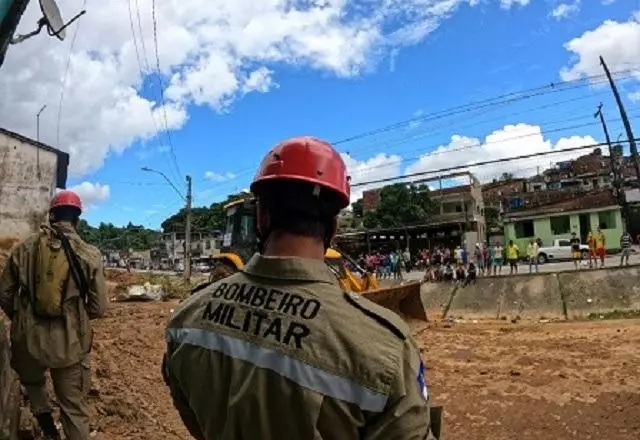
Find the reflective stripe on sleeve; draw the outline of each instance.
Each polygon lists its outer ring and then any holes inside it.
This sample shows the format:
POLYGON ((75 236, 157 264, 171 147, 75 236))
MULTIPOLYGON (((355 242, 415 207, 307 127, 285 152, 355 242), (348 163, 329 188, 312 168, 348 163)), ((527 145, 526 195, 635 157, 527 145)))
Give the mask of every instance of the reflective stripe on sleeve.
POLYGON ((300 385, 323 395, 355 404, 363 411, 382 412, 386 405, 388 396, 362 386, 350 380, 322 370, 274 350, 264 348, 240 339, 200 329, 184 328, 168 328, 167 333, 168 341, 191 345, 219 352, 231 357, 248 362, 258 367, 271 370, 282 376, 287 378, 300 385))

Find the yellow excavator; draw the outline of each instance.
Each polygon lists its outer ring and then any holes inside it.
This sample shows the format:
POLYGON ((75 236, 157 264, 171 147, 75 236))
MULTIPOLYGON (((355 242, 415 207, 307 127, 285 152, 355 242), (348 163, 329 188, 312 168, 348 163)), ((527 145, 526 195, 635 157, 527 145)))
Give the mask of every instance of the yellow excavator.
MULTIPOLYGON (((325 261, 337 278, 342 288, 349 291, 357 293, 393 311, 407 319, 427 321, 427 316, 420 295, 420 282, 410 282, 390 287, 381 288, 374 274, 367 272, 346 254, 334 248, 329 248, 325 255, 325 261)), ((255 200, 248 194, 247 197, 231 202, 224 207, 226 214, 226 225, 219 254, 212 256, 212 268, 208 282, 213 282, 230 275, 242 269, 244 265, 257 250, 258 246, 254 223, 255 219, 255 200)))

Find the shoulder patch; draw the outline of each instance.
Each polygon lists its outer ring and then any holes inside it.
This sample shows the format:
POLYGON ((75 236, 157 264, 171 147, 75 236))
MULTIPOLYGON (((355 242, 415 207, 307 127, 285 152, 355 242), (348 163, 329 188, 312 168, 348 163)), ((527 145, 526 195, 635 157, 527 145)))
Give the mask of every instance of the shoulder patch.
POLYGON ((427 388, 425 374, 426 369, 423 362, 421 360, 419 367, 419 369, 417 379, 419 389, 423 397, 427 402, 429 399, 428 386, 427 388))
POLYGON ((387 328, 404 341, 409 336, 410 332, 408 325, 403 319, 393 312, 371 301, 356 293, 350 292, 343 292, 343 294, 348 303, 352 305, 368 316, 387 328))

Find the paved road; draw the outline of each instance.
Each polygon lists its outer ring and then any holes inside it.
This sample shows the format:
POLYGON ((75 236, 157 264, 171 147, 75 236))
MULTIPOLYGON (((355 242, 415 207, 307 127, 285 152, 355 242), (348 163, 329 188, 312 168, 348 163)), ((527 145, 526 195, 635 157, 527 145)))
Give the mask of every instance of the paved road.
MULTIPOLYGON (((539 272, 544 273, 557 272, 570 270, 574 270, 574 263, 571 261, 561 261, 563 262, 558 262, 543 264, 538 266, 539 272)), ((618 266, 620 263, 620 257, 618 253, 617 255, 613 255, 605 257, 605 267, 618 266)), ((403 274, 403 278, 406 280, 421 280, 424 275, 424 271, 412 271, 412 272, 403 274)), ((640 264, 640 253, 636 252, 630 256, 629 260, 630 264, 640 264)), ((528 263, 520 262, 518 268, 518 273, 529 273, 528 263)), ((503 266, 500 275, 505 276, 510 274, 510 270, 509 266, 503 266)), ((582 261, 582 268, 588 268, 588 261, 582 261)), ((535 266, 532 267, 532 272, 535 272, 535 266)))

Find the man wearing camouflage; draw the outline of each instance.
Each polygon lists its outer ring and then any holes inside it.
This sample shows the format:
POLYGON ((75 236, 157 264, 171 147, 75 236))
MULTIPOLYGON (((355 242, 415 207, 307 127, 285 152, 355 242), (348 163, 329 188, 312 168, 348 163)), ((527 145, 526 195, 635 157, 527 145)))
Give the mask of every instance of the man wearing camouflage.
POLYGON ((263 160, 251 186, 257 205, 256 229, 262 244, 262 255, 255 254, 241 271, 216 282, 191 296, 172 316, 167 329, 168 348, 163 363, 163 373, 176 407, 189 431, 196 439, 213 440, 293 439, 300 440, 333 439, 401 440, 426 439, 429 431, 429 400, 421 357, 405 322, 392 312, 356 294, 344 292, 323 260, 324 254, 336 232, 338 212, 349 205, 350 187, 345 164, 333 147, 315 138, 303 137, 286 141, 273 148, 263 160))
MULTIPOLYGON (((11 320, 12 359, 11 363, 27 393, 33 413, 47 439, 59 439, 45 385, 45 371, 49 370, 57 399, 59 403, 62 426, 67 440, 89 440, 89 424, 86 397, 90 384, 90 353, 92 342, 92 331, 89 320, 103 315, 107 306, 106 285, 101 255, 98 249, 82 241, 75 230, 81 213, 81 202, 77 194, 70 191, 62 191, 53 198, 49 212, 50 226, 43 225, 40 232, 19 243, 12 251, 0 279, 0 306, 11 320), (71 262, 63 262, 68 269, 63 275, 57 315, 42 315, 35 294, 38 289, 37 285, 47 278, 51 278, 53 272, 42 273, 40 264, 42 241, 60 246, 63 241, 68 244, 78 265, 72 266, 83 273, 71 275, 71 262)), ((70 260, 65 252, 59 256, 70 260)))

